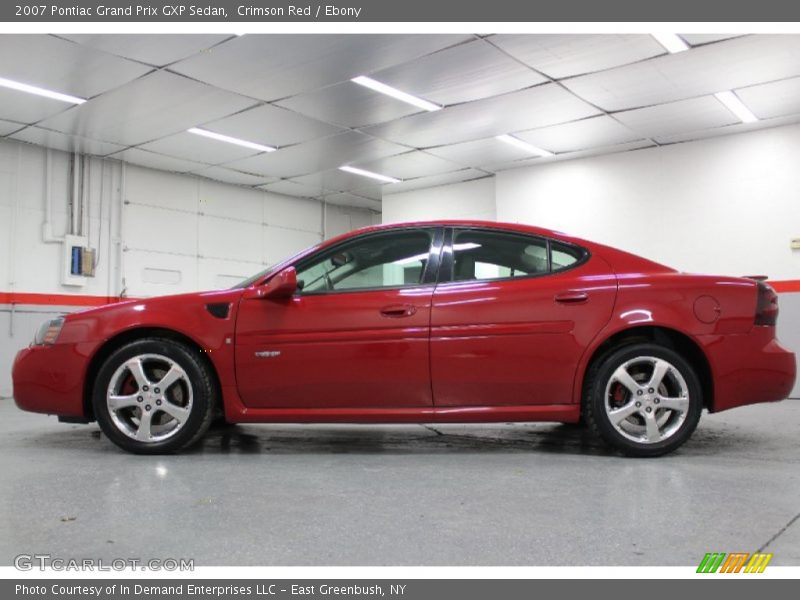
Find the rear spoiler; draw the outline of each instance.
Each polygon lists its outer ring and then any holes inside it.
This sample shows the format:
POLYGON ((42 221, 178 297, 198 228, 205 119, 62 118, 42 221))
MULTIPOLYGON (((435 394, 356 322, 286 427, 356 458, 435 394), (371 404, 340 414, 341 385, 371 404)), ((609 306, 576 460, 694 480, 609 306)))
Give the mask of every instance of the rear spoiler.
POLYGON ((763 275, 744 275, 743 278, 751 279, 753 280, 762 282, 767 280, 769 276, 763 275))

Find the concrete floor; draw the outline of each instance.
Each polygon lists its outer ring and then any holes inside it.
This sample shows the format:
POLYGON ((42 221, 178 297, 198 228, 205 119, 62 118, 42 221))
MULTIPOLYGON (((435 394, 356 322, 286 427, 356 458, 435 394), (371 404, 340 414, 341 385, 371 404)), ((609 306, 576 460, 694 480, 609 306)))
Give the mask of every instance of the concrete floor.
POLYGON ((121 452, 103 437, 96 426, 61 425, 52 418, 19 412, 10 400, 0 400, 0 564, 10 564, 19 553, 45 553, 66 558, 193 558, 198 565, 696 565, 707 551, 754 551, 767 545, 775 565, 800 565, 800 401, 748 407, 717 415, 705 415, 692 440, 681 451, 660 459, 640 460, 616 457, 580 428, 547 424, 464 426, 236 426, 213 430, 200 448, 171 457, 138 457, 121 452))

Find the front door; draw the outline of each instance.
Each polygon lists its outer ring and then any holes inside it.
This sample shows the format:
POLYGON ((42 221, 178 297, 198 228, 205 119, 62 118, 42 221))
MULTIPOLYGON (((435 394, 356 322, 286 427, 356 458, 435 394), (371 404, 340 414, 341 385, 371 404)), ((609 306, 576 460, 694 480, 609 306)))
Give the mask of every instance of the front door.
POLYGON ((280 300, 242 299, 238 315, 236 333, 236 369, 239 392, 246 406, 264 408, 367 408, 426 407, 432 404, 429 359, 429 332, 431 301, 443 232, 434 228, 417 228, 367 234, 323 250, 302 260, 296 266, 299 291, 292 298, 280 300))
POLYGON ((616 280, 603 259, 589 257, 583 249, 538 237, 495 230, 457 229, 448 234, 442 265, 442 281, 434 292, 431 319, 431 367, 435 405, 439 407, 562 404, 572 402, 572 387, 577 364, 584 349, 610 318, 616 291, 616 280))

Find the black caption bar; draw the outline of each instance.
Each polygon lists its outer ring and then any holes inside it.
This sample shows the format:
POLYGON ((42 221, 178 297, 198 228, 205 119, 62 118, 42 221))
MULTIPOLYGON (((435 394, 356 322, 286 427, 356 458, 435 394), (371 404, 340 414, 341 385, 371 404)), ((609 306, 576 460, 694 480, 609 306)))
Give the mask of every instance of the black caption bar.
POLYGON ((161 22, 199 21, 214 22, 329 22, 333 21, 364 22, 673 22, 800 22, 800 3, 783 0, 672 0, 668 2, 635 0, 492 0, 481 2, 474 0, 332 0, 325 2, 307 2, 303 0, 199 0, 195 2, 167 2, 142 0, 138 3, 125 0, 4 0, 0 5, 0 21, 19 22, 76 22, 80 21, 161 22))
POLYGON ((451 598, 462 600, 484 600, 488 598, 552 598, 565 597, 637 597, 646 589, 647 600, 672 600, 676 597, 686 597, 701 588, 704 593, 724 596, 727 600, 750 599, 756 594, 778 597, 783 593, 792 598, 797 587, 793 580, 701 577, 691 580, 458 580, 377 580, 373 579, 355 580, 199 580, 195 581, 184 579, 130 580, 97 579, 93 580, 61 579, 0 580, 0 598, 26 600, 170 600, 381 600, 386 599, 419 600, 439 600, 451 598))

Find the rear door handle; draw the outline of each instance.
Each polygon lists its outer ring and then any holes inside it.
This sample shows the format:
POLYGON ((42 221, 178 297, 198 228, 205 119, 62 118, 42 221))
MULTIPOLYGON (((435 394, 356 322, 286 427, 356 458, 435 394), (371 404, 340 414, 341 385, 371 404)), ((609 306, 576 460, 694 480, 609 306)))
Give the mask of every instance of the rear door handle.
POLYGON ((588 294, 584 292, 576 291, 570 291, 557 294, 554 298, 556 302, 564 304, 576 304, 583 303, 588 301, 588 294))
POLYGON ((386 306, 380 309, 380 312, 382 316, 390 318, 399 318, 413 316, 417 312, 416 306, 408 304, 397 304, 386 306))

